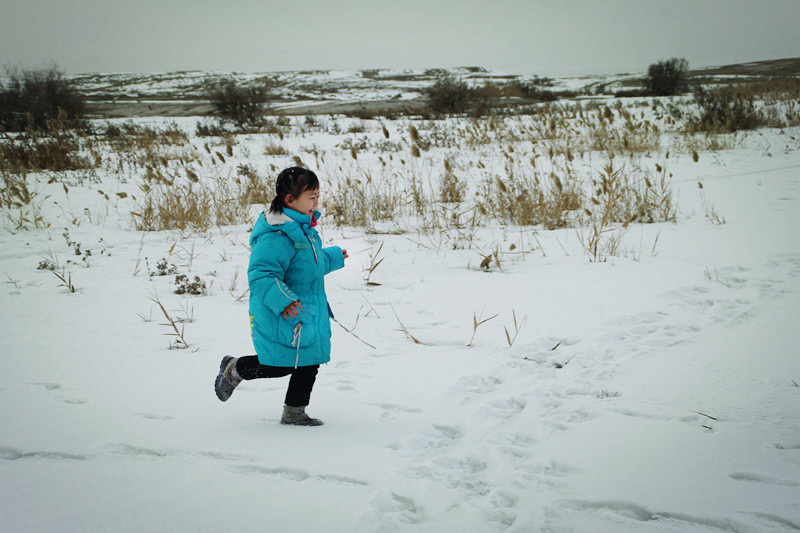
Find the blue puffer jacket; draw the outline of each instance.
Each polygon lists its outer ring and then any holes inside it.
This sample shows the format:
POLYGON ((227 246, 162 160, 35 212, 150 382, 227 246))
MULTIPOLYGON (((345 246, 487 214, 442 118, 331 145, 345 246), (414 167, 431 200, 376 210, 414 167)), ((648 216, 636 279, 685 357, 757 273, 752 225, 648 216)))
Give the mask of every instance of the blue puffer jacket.
POLYGON ((330 360, 331 342, 330 319, 333 315, 327 300, 324 284, 324 275, 345 265, 341 248, 335 246, 322 248, 319 234, 311 225, 311 217, 287 208, 281 214, 266 213, 259 216, 250 236, 251 253, 248 271, 250 294, 250 314, 252 339, 261 364, 282 367, 292 367, 322 364, 330 360), (281 313, 292 301, 299 301, 302 306, 299 316, 284 318, 281 313))

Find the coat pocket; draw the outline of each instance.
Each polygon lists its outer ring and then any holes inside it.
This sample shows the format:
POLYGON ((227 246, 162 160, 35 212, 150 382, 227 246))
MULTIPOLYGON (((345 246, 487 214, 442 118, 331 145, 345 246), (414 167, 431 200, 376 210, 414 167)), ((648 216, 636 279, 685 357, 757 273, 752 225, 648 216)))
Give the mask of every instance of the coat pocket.
POLYGON ((277 318, 276 341, 280 344, 295 348, 302 347, 306 347, 314 343, 317 337, 317 311, 312 304, 305 304, 301 309, 299 316, 284 318, 280 313, 277 318))

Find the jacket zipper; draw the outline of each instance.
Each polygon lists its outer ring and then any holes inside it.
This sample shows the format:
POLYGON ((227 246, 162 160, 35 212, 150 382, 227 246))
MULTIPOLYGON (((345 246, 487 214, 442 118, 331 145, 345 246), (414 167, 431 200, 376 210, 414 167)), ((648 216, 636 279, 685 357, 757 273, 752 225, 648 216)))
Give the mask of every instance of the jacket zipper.
POLYGON ((307 234, 306 235, 307 239, 308 239, 312 249, 314 255, 315 261, 315 263, 318 263, 318 258, 316 248, 315 248, 313 239, 307 234))
MULTIPOLYGON (((293 331, 293 343, 296 347, 296 354, 295 369, 298 368, 299 362, 300 342, 303 323, 299 322, 293 331)), ((315 263, 318 263, 318 258, 317 251, 312 238, 304 231, 303 233, 305 234, 310 243, 315 260, 315 263)))

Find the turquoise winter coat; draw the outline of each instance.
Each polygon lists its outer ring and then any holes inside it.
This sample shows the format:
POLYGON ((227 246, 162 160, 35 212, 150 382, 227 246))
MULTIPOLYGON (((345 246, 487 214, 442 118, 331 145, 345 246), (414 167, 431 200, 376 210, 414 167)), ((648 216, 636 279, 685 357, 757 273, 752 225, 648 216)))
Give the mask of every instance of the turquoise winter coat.
POLYGON ((311 217, 285 207, 283 214, 262 213, 255 224, 250 237, 251 253, 248 271, 250 294, 250 311, 251 333, 255 349, 261 364, 282 367, 294 367, 322 364, 330 361, 331 341, 330 319, 333 315, 327 300, 324 284, 324 275, 344 266, 342 248, 334 246, 322 248, 319 234, 311 225, 311 217), (298 317, 284 318, 281 313, 292 301, 299 301, 302 307, 298 317))

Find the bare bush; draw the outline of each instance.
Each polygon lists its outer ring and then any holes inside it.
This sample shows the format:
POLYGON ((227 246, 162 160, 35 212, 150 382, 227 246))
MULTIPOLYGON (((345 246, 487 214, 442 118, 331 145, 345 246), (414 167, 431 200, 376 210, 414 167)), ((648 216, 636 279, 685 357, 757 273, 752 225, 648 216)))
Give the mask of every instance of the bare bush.
POLYGON ((84 112, 85 98, 56 65, 44 68, 28 70, 17 68, 6 68, 6 75, 9 80, 7 88, 0 85, 0 126, 9 131, 21 131, 28 127, 47 128, 47 120, 57 120, 60 114, 65 115, 63 122, 68 118, 72 120, 79 118, 84 112))
POLYGON ((719 89, 707 90, 700 87, 695 92, 695 100, 699 108, 699 116, 691 124, 691 128, 696 131, 730 132, 753 129, 762 125, 763 120, 755 104, 754 96, 743 93, 732 86, 728 86, 719 89))
POLYGON ((30 171, 50 170, 54 171, 73 170, 93 168, 98 160, 84 149, 89 142, 85 137, 66 127, 67 113, 62 109, 58 113, 55 119, 48 120, 44 129, 31 126, 22 134, 13 139, 5 139, 0 145, 0 172, 18 174, 30 171))
POLYGON ((429 87, 424 91, 429 99, 429 105, 432 111, 436 113, 448 114, 462 113, 468 110, 472 99, 472 93, 467 83, 460 79, 450 74, 443 74, 429 87))
POLYGON ((683 92, 687 89, 687 85, 689 65, 687 59, 677 58, 660 61, 649 66, 647 75, 644 81, 646 91, 651 95, 658 96, 669 96, 679 94, 683 92))
POLYGON ((264 120, 264 116, 268 107, 270 92, 273 82, 268 79, 263 79, 246 86, 242 85, 231 79, 224 79, 208 90, 208 97, 215 110, 216 116, 223 122, 231 122, 241 129, 261 126, 264 120))

